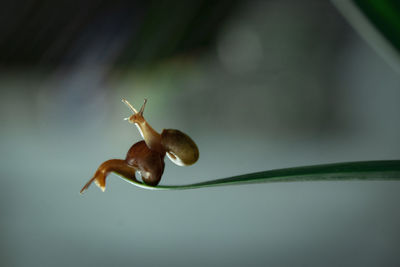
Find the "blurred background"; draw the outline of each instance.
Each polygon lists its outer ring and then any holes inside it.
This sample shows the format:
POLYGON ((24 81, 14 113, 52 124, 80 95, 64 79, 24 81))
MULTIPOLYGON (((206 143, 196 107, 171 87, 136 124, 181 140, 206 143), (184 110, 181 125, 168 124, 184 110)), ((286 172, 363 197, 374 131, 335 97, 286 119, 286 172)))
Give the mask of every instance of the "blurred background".
POLYGON ((278 168, 348 161, 400 159, 400 75, 354 30, 331 2, 315 0, 223 1, 200 0, 194 1, 69 1, 7 0, 0 3, 0 149, 0 266, 388 266, 400 266, 400 216, 398 208, 400 183, 394 182, 311 182, 249 185, 181 191, 155 192, 139 189, 111 174, 104 194, 94 185, 82 196, 79 191, 103 161, 113 158, 123 158, 131 145, 141 139, 137 129, 122 119, 131 113, 120 101, 124 96, 137 108, 148 98, 145 116, 154 129, 173 128, 182 130, 196 141, 200 150, 200 160, 191 167, 177 167, 168 160, 161 184, 184 184, 278 168))

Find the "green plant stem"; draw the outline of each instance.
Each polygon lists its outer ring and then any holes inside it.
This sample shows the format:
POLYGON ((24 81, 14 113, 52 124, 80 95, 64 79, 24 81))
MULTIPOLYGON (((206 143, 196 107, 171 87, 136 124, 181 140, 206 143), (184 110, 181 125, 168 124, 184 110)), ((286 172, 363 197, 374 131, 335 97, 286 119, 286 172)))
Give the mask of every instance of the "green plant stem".
POLYGON ((135 180, 120 176, 126 181, 134 185, 145 189, 154 190, 180 190, 232 185, 238 185, 256 183, 285 182, 312 181, 338 181, 361 180, 395 180, 400 181, 400 160, 386 160, 384 161, 373 161, 349 162, 299 167, 273 170, 247 174, 220 179, 197 183, 184 185, 163 185, 154 187, 146 185, 135 180))

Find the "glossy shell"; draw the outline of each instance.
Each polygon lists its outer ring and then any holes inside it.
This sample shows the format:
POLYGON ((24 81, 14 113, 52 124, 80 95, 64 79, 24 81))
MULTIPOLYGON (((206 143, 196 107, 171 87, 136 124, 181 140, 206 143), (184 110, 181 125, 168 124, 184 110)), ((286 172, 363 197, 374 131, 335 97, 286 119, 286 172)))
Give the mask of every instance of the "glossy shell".
POLYGON ((140 141, 135 144, 130 148, 128 152, 125 160, 127 164, 133 167, 138 171, 141 176, 144 183, 148 185, 155 186, 160 182, 164 169, 165 165, 164 161, 165 153, 162 154, 153 150, 149 149, 144 141, 140 141))
POLYGON ((198 160, 199 156, 199 151, 197 146, 193 140, 189 136, 178 130, 172 129, 164 129, 161 135, 161 143, 167 153, 167 154, 171 161, 180 166, 186 166, 194 164, 198 160))

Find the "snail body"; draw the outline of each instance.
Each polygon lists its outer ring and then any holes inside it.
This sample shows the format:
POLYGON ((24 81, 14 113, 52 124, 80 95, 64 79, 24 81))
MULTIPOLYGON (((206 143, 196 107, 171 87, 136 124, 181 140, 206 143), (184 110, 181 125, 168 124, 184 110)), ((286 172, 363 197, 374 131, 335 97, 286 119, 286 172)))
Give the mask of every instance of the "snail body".
POLYGON ((125 119, 130 123, 135 124, 144 140, 133 144, 127 153, 125 160, 117 159, 113 159, 102 163, 94 175, 81 190, 82 194, 94 181, 104 192, 106 183, 105 182, 107 175, 111 172, 115 172, 129 179, 136 180, 135 172, 139 173, 144 183, 151 186, 156 186, 160 182, 165 166, 164 158, 166 154, 172 162, 179 166, 188 166, 193 164, 199 159, 199 151, 197 146, 193 140, 187 135, 179 130, 171 129, 164 129, 160 134, 150 126, 143 116, 144 109, 147 101, 146 98, 139 112, 126 100, 121 100, 130 108, 133 113, 130 117, 125 119))

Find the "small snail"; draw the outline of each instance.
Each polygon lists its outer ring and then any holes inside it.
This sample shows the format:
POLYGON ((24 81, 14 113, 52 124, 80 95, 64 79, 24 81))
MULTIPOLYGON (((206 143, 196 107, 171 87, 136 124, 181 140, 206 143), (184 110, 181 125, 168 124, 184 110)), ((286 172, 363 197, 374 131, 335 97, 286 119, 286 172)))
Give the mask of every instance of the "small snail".
POLYGON ((172 129, 164 129, 161 134, 154 130, 143 117, 144 109, 147 101, 146 98, 139 112, 126 100, 122 98, 122 102, 130 108, 133 113, 130 117, 124 119, 136 125, 140 133, 144 140, 135 143, 129 150, 126 156, 125 160, 119 159, 113 159, 103 162, 99 167, 93 176, 80 191, 82 193, 90 186, 93 181, 104 191, 106 184, 105 180, 110 172, 114 172, 130 179, 135 180, 135 173, 138 172, 144 183, 151 186, 155 186, 160 182, 165 166, 164 159, 166 154, 174 164, 181 166, 188 166, 193 164, 199 159, 199 151, 197 146, 189 136, 178 130, 172 129))

